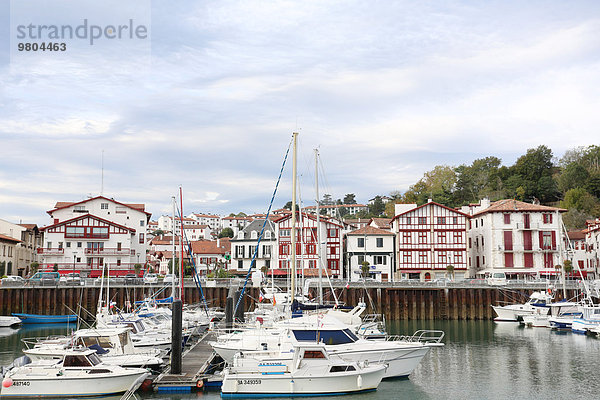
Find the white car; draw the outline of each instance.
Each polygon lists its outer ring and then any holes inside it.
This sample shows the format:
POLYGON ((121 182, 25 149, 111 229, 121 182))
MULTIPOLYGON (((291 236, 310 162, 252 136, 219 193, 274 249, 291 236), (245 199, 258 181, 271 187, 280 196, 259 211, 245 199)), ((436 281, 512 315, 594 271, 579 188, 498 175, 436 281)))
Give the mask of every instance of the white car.
POLYGON ((148 273, 144 275, 143 282, 145 284, 154 284, 158 282, 158 275, 155 273, 148 273))
POLYGON ((1 279, 1 285, 4 286, 20 286, 25 285, 26 281, 23 277, 19 276, 10 275, 1 279))
POLYGON ((172 284, 174 282, 175 278, 173 274, 166 274, 163 280, 163 283, 166 284, 172 284))

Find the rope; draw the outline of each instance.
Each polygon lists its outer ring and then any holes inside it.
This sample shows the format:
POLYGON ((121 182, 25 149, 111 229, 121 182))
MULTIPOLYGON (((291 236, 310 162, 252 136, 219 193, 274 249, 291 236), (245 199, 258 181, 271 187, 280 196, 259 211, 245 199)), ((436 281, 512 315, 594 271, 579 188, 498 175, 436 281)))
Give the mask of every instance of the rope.
MULTIPOLYGON (((292 138, 289 144, 283 160, 279 175, 276 183, 270 203, 259 235, 256 247, 254 251, 250 266, 246 275, 243 287, 240 295, 237 300, 235 309, 233 314, 235 315, 239 307, 241 300, 244 295, 245 291, 252 269, 255 264, 257 255, 261 240, 263 236, 265 227, 269 218, 271 210, 278 188, 284 169, 288 156, 293 140, 292 138)), ((292 212, 296 212, 293 209, 292 212)))

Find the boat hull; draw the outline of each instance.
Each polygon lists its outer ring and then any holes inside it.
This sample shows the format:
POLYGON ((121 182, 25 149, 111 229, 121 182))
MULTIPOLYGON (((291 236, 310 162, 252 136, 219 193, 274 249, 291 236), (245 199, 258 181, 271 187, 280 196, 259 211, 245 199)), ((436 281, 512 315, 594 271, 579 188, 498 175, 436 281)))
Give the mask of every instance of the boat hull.
POLYGON ((19 318, 23 324, 40 324, 63 323, 77 322, 77 315, 73 314, 69 315, 43 315, 31 314, 13 313, 12 315, 19 318))
POLYGON ((363 368, 360 372, 355 371, 339 373, 334 376, 321 376, 290 373, 286 372, 278 374, 242 373, 233 373, 227 370, 224 376, 222 387, 222 398, 229 398, 284 396, 318 396, 344 394, 373 390, 377 388, 383 377, 385 370, 385 366, 380 365, 363 368))
POLYGON ((17 317, 13 316, 0 316, 0 328, 7 327, 15 326, 21 324, 21 319, 17 317))
POLYGON ((147 370, 135 369, 120 374, 104 373, 91 373, 86 377, 76 374, 70 375, 70 371, 64 371, 62 376, 57 376, 56 371, 52 370, 47 376, 32 373, 28 373, 28 367, 22 367, 14 373, 7 375, 3 382, 3 386, 0 393, 2 397, 78 397, 108 395, 126 392, 136 380, 141 379, 147 375, 147 370), (4 381, 10 378, 13 383, 9 386, 4 388, 4 381))

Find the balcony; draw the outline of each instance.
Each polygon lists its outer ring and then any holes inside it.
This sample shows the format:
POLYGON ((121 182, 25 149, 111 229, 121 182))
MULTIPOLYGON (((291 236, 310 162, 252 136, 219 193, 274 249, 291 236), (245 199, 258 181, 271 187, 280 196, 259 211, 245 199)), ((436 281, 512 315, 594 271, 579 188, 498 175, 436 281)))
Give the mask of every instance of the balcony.
POLYGON ((527 225, 521 222, 516 224, 516 229, 519 230, 539 230, 539 223, 535 222, 532 222, 528 224, 527 225))
POLYGON ((62 248, 38 248, 37 250, 37 254, 46 255, 63 255, 64 253, 64 249, 62 248))
POLYGON ((85 248, 85 255, 107 255, 105 256, 112 255, 135 255, 135 250, 127 248, 85 248))

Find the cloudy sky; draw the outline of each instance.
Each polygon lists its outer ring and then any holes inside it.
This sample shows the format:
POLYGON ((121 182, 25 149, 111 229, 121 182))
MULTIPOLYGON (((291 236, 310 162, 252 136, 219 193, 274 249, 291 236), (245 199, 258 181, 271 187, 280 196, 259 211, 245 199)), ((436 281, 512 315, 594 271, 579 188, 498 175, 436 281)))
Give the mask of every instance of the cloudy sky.
MULTIPOLYGON (((46 212, 58 201, 78 201, 101 192, 102 153, 104 157, 104 194, 124 202, 145 203, 154 218, 170 211, 170 198, 183 186, 185 212, 265 212, 293 131, 300 131, 298 157, 302 201, 308 205, 314 201, 313 148, 319 148, 323 169, 321 193, 331 193, 335 199, 354 192, 359 203, 394 190, 404 190, 437 164, 459 165, 487 155, 498 155, 507 166, 528 149, 546 143, 559 158, 568 148, 597 143, 600 121, 600 1, 436 1, 155 1, 101 2, 104 9, 88 0, 19 0, 0 4, 0 219, 48 224, 46 212), (146 39, 99 40, 92 46, 85 39, 53 40, 70 46, 64 53, 18 52, 17 25, 81 24, 84 19, 103 27, 131 20, 148 28, 146 39)), ((287 166, 274 207, 281 207, 291 196, 291 161, 287 166)))

